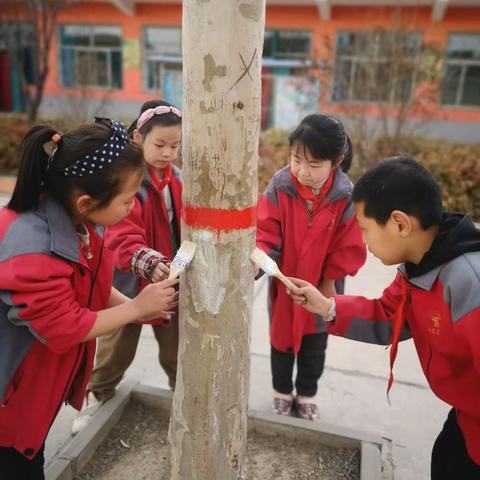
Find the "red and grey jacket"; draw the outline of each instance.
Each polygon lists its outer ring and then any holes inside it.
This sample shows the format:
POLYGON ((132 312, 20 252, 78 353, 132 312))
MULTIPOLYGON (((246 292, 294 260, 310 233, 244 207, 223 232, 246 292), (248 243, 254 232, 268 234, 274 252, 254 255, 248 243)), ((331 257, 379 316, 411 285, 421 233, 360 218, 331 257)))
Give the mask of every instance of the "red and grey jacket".
MULTIPOLYGON (((170 224, 163 194, 151 177, 149 170, 145 169, 144 179, 135 199, 135 204, 129 215, 115 225, 110 226, 106 234, 106 244, 114 253, 115 263, 114 286, 123 293, 133 299, 148 283, 148 280, 134 274, 136 255, 140 250, 152 249, 171 260, 179 247, 182 191, 181 176, 180 170, 172 165, 171 177, 169 183, 162 188, 168 188, 172 202, 173 210, 173 219, 170 224)), ((163 323, 153 319, 152 323, 163 323)))
POLYGON ((464 435, 468 452, 474 462, 480 465, 480 235, 468 216, 446 215, 440 231, 431 248, 418 265, 408 264, 402 265, 394 281, 384 292, 381 298, 372 300, 356 296, 336 296, 336 320, 326 327, 329 333, 360 341, 386 345, 390 343, 393 323, 400 309, 405 323, 400 340, 412 337, 425 375, 432 390, 439 398, 455 408, 458 421, 464 435), (402 302, 402 288, 407 300, 402 302))
POLYGON ((15 448, 29 458, 33 457, 44 442, 48 431, 63 402, 67 402, 77 409, 81 407, 94 359, 96 341, 82 342, 94 325, 97 311, 106 307, 111 291, 113 260, 111 252, 103 248, 102 233, 89 225, 91 260, 84 258, 77 233, 66 212, 55 200, 45 196, 36 210, 20 213, 3 208, 0 212, 0 446, 15 448))
MULTIPOLYGON (((366 249, 362 240, 362 235, 354 217, 354 210, 351 200, 352 184, 347 175, 338 168, 335 172, 333 183, 325 201, 317 208, 311 211, 296 189, 290 174, 290 166, 286 166, 274 175, 259 201, 257 227, 257 245, 275 260, 285 275, 304 279, 317 286, 322 278, 333 280, 342 279, 346 276, 355 274, 365 261, 366 249)), ((315 316, 293 303, 283 287, 275 279, 271 282, 270 293, 270 332, 271 342, 274 348, 281 351, 293 351, 296 355, 300 348, 302 336, 325 331, 325 325, 321 316, 315 316)))

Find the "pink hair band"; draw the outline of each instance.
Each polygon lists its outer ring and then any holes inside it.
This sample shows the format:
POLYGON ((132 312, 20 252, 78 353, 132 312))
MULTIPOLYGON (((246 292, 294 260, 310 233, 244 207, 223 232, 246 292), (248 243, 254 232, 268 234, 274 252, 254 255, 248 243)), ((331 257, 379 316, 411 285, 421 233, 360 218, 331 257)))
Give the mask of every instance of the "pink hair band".
POLYGON ((155 115, 159 115, 169 113, 173 113, 179 117, 183 117, 181 111, 176 108, 172 106, 160 106, 148 109, 142 113, 137 121, 137 127, 136 125, 137 130, 139 129, 148 121, 155 115))

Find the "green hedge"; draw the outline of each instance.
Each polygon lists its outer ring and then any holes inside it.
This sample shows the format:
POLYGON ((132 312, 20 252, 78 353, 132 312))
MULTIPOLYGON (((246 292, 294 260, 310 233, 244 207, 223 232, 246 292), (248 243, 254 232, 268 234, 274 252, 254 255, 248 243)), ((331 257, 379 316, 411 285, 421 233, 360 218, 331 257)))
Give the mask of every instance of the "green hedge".
MULTIPOLYGON (((417 137, 403 137, 399 139, 382 138, 374 142, 369 158, 354 158, 350 174, 354 181, 367 166, 382 158, 398 154, 409 155, 423 164, 432 172, 442 185, 445 204, 446 208, 463 212, 469 212, 475 219, 480 220, 480 144, 472 145, 451 144, 443 141, 428 140, 417 137)), ((284 131, 271 129, 262 133, 260 145, 259 178, 259 190, 263 191, 273 174, 289 162, 288 133, 284 131)), ((0 117, 0 128, 2 132, 0 139, 0 174, 15 174, 17 166, 17 155, 20 142, 28 127, 23 117, 5 115, 0 117)), ((61 130, 66 130, 76 124, 62 119, 46 122, 61 130)))
MULTIPOLYGON (((354 145, 354 157, 351 170, 349 174, 354 181, 362 174, 366 167, 383 158, 400 154, 410 156, 420 162, 433 173, 442 186, 444 204, 446 208, 462 212, 468 212, 475 220, 480 220, 480 144, 471 145, 453 144, 438 140, 429 140, 422 138, 409 136, 401 138, 381 138, 373 143, 369 159, 359 157, 355 152, 355 141, 354 145)), ((271 130, 262 133, 260 148, 259 177, 259 188, 262 192, 274 172, 289 163, 288 133, 280 130, 271 130)))

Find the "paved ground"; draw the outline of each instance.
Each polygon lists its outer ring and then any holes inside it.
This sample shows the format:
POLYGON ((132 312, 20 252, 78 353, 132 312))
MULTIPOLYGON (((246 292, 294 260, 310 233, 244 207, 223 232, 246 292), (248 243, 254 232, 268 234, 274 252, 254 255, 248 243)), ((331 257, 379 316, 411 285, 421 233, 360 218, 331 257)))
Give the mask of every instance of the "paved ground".
MULTIPOLYGON (((327 365, 319 386, 318 402, 322 421, 377 433, 392 441, 392 461, 395 480, 420 480, 429 478, 429 458, 432 444, 446 417, 448 407, 431 393, 422 373, 411 340, 400 345, 395 368, 395 382, 390 395, 392 406, 388 404, 386 397, 386 384, 388 373, 388 352, 382 347, 363 344, 339 338, 330 337, 327 355, 327 365)), ((269 411, 271 407, 271 383, 269 362, 268 320, 266 310, 266 281, 259 281, 256 285, 252 324, 252 358, 250 404, 255 410, 269 411)), ((166 377, 160 369, 157 359, 157 346, 151 329, 147 327, 143 331, 136 359, 127 374, 145 383, 167 387, 166 377)), ((347 293, 360 294, 370 297, 378 296, 395 274, 395 269, 385 267, 373 257, 369 257, 366 264, 355 278, 347 279, 347 293)), ((49 460, 69 438, 71 423, 76 413, 71 407, 64 407, 53 426, 47 442, 46 456, 49 460)), ((0 203, 4 203, 6 198, 0 194, 0 203)))

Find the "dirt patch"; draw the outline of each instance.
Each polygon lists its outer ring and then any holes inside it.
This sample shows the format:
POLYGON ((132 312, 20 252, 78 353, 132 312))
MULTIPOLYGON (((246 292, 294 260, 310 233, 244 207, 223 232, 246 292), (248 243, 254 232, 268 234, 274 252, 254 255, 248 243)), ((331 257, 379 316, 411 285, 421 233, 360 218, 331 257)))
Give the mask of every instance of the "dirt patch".
MULTIPOLYGON (((74 478, 78 480, 139 480, 168 479, 167 471, 169 450, 167 441, 168 419, 163 413, 149 408, 139 403, 133 402, 127 406, 121 419, 81 473, 74 478)), ((359 453, 353 450, 328 448, 312 442, 300 443, 281 436, 274 437, 257 433, 249 434, 244 480, 356 480, 360 478, 359 471, 360 462, 359 453)))

